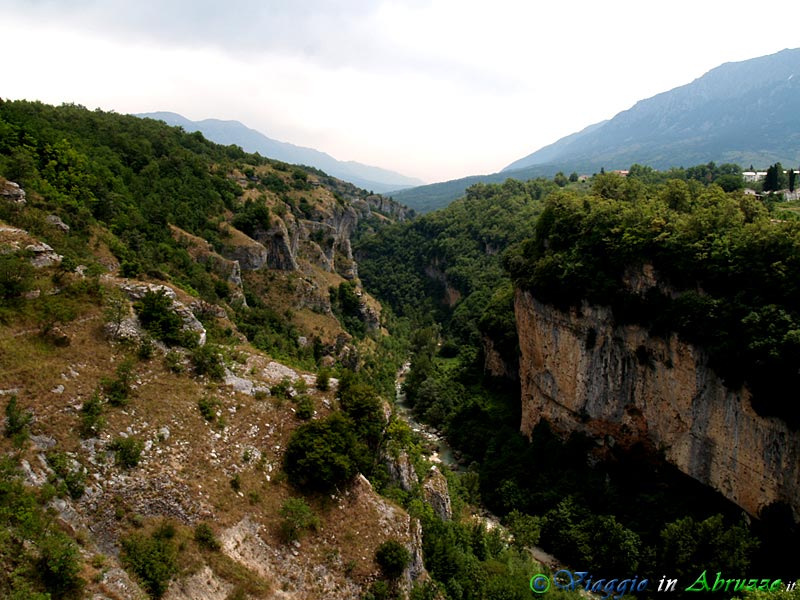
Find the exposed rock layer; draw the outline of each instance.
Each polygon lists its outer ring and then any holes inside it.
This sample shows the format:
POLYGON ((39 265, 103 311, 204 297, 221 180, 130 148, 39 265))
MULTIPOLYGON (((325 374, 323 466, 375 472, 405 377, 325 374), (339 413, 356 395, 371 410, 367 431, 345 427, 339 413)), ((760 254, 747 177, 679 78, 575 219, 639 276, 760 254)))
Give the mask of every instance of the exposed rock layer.
POLYGON ((536 300, 529 292, 516 291, 515 308, 521 350, 520 371, 522 394, 522 432, 529 435, 540 420, 546 418, 557 431, 585 431, 613 446, 628 447, 640 443, 663 456, 683 472, 718 491, 754 516, 774 501, 789 504, 797 517, 800 513, 800 437, 781 420, 757 415, 751 406, 748 390, 729 390, 709 366, 705 352, 673 336, 667 339, 650 337, 642 327, 617 325, 607 307, 586 306, 566 313, 536 300))

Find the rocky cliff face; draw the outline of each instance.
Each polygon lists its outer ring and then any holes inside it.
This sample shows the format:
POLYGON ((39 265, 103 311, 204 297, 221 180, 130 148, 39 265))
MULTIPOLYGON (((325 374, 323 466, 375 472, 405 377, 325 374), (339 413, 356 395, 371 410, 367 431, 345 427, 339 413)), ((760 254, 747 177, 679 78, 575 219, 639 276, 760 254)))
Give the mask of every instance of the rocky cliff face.
POLYGON ((616 325, 609 308, 588 306, 566 313, 536 300, 529 292, 517 291, 515 305, 521 351, 520 370, 522 393, 522 431, 529 436, 538 421, 546 418, 557 432, 583 431, 602 441, 605 448, 626 448, 640 443, 693 478, 717 490, 755 517, 766 507, 777 502, 791 506, 796 519, 800 514, 800 437, 781 420, 757 415, 751 406, 748 390, 729 390, 708 366, 705 352, 672 336, 667 339, 653 338, 641 327, 616 325))

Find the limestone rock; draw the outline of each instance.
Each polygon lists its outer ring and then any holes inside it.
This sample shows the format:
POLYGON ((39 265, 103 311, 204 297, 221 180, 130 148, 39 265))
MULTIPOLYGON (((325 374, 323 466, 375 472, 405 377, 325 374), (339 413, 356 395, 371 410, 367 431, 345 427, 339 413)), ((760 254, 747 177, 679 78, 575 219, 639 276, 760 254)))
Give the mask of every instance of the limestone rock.
POLYGON ((60 264, 64 256, 57 254, 47 243, 39 242, 34 244, 30 244, 25 247, 25 250, 31 254, 30 262, 34 267, 41 268, 60 264))
POLYGON ((432 466, 423 485, 423 492, 426 500, 431 506, 438 517, 444 521, 448 521, 452 519, 452 511, 448 485, 446 479, 436 466, 432 466))
POLYGON ((401 451, 397 457, 386 456, 385 461, 390 479, 402 489, 405 491, 411 491, 418 482, 418 477, 414 467, 405 451, 401 451))
POLYGON ((149 292, 162 292, 172 300, 172 310, 183 320, 183 328, 188 331, 192 331, 197 333, 199 337, 198 342, 201 346, 205 344, 207 335, 204 327, 194 314, 191 309, 177 299, 177 295, 173 289, 165 285, 159 285, 137 282, 122 282, 117 285, 128 295, 131 300, 140 300, 149 292))
MULTIPOLYGON (((663 451, 665 460, 688 475, 718 491, 755 517, 766 507, 775 502, 785 502, 800 517, 800 436, 778 418, 758 416, 751 406, 749 390, 729 390, 708 365, 708 356, 702 349, 686 343, 674 335, 666 339, 650 337, 647 330, 635 325, 617 325, 610 308, 585 305, 566 313, 536 300, 529 292, 516 291, 515 310, 521 351, 520 366, 522 409, 521 431, 529 436, 540 419, 546 419, 554 429, 565 434, 578 430, 623 449, 639 444, 657 454, 663 451)), ((636 284, 645 287, 653 283, 640 277, 636 284)))
POLYGON ((300 269, 296 260, 297 246, 297 236, 291 236, 283 219, 275 219, 272 226, 264 235, 264 240, 267 252, 267 266, 273 269, 288 271, 295 271, 300 269))
MULTIPOLYGON (((239 268, 247 271, 251 271, 260 269, 266 265, 268 260, 268 254, 267 249, 263 244, 240 233, 237 237, 235 245, 226 246, 224 253, 225 257, 237 263, 239 268)), ((238 277, 241 278, 240 272, 238 277)))
POLYGON ((12 203, 20 205, 26 204, 26 192, 16 182, 5 180, 0 180, 0 197, 12 203))
POLYGON ((51 214, 46 217, 46 222, 51 225, 55 227, 65 233, 67 233, 70 231, 70 227, 65 223, 56 215, 51 214))

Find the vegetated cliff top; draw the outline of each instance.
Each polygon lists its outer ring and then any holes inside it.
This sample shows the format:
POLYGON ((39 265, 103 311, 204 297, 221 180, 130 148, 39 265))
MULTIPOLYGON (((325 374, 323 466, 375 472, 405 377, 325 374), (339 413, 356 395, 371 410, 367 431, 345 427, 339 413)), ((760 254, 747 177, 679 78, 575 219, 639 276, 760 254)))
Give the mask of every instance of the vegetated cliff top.
POLYGON ((335 388, 316 383, 318 368, 361 367, 378 385, 392 382, 392 360, 377 360, 382 338, 380 308, 360 287, 349 241, 357 231, 409 216, 405 208, 312 169, 294 167, 221 146, 163 124, 66 105, 58 108, 30 102, 0 102, 0 176, 0 189, 0 403, 7 413, 0 445, 4 457, 0 486, 32 515, 27 521, 14 512, 3 524, 12 534, 4 543, 2 573, 27 572, 15 581, 0 575, 2 593, 46 591, 67 596, 85 592, 113 598, 140 598, 143 591, 172 598, 221 597, 354 598, 380 574, 373 557, 379 544, 393 537, 413 548, 420 546, 419 532, 403 510, 379 497, 363 479, 326 497, 305 497, 319 521, 298 544, 287 543, 283 505, 298 494, 281 470, 287 441, 303 419, 322 419, 336 410, 335 388), (58 528, 48 524, 38 503, 56 510, 58 528))
POLYGON ((791 214, 771 212, 759 198, 736 191, 725 193, 717 184, 706 187, 692 181, 672 180, 660 185, 645 185, 640 180, 609 174, 595 177, 592 192, 582 197, 570 191, 548 196, 534 236, 507 257, 507 264, 517 285, 532 292, 537 299, 563 308, 580 306, 582 302, 612 307, 619 323, 635 323, 646 327, 655 337, 677 333, 683 340, 696 344, 708 353, 710 365, 733 391, 746 384, 753 393, 753 406, 760 414, 779 416, 796 428, 800 422, 797 406, 785 393, 800 385, 796 367, 800 354, 797 333, 800 329, 800 291, 795 278, 787 276, 800 262, 800 222, 791 214), (630 273, 642 269, 643 264, 652 266, 654 283, 643 286, 630 286, 630 273))

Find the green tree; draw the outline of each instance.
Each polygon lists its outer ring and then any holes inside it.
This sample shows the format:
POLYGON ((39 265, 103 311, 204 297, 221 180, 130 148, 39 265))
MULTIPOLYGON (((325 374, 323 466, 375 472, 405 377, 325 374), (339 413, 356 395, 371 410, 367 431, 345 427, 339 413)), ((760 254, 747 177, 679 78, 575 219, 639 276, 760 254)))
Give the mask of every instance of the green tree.
POLYGON ((193 346, 187 333, 183 331, 183 321, 173 308, 173 301, 164 289, 159 289, 154 291, 149 289, 141 299, 133 304, 143 327, 154 337, 171 346, 193 346))
POLYGON ((16 395, 12 395, 7 404, 5 410, 5 436, 11 438, 20 438, 27 437, 28 426, 32 420, 32 414, 28 411, 24 410, 18 406, 18 400, 16 395))
POLYGON ((763 183, 763 191, 778 191, 785 188, 787 183, 787 178, 783 168, 780 162, 768 167, 763 183))
POLYGON ((695 576, 704 569, 712 569, 716 571, 743 573, 747 571, 750 563, 750 556, 760 543, 750 535, 745 524, 741 523, 733 526, 726 526, 721 515, 717 514, 702 521, 697 521, 691 517, 686 517, 668 524, 662 529, 658 560, 665 570, 667 567, 682 579, 695 576))
POLYGON ((144 443, 139 439, 132 437, 116 437, 108 447, 116 453, 116 464, 124 468, 129 469, 137 466, 139 462, 142 451, 144 447, 144 443))
POLYGON ((178 571, 177 555, 178 549, 167 528, 161 527, 150 535, 139 533, 134 533, 127 537, 122 539, 122 551, 121 556, 123 565, 139 579, 150 596, 154 598, 160 598, 166 591, 170 580, 178 571))
POLYGON ((284 460, 284 468, 292 484, 301 489, 314 490, 328 492, 351 481, 357 473, 367 453, 367 449, 357 436, 350 420, 340 413, 334 413, 326 418, 301 425, 293 433, 288 443, 284 460))
POLYGON ((410 562, 411 557, 409 552, 403 544, 396 540, 391 539, 382 543, 377 549, 375 555, 375 559, 385 577, 389 579, 396 579, 400 577, 410 562))

